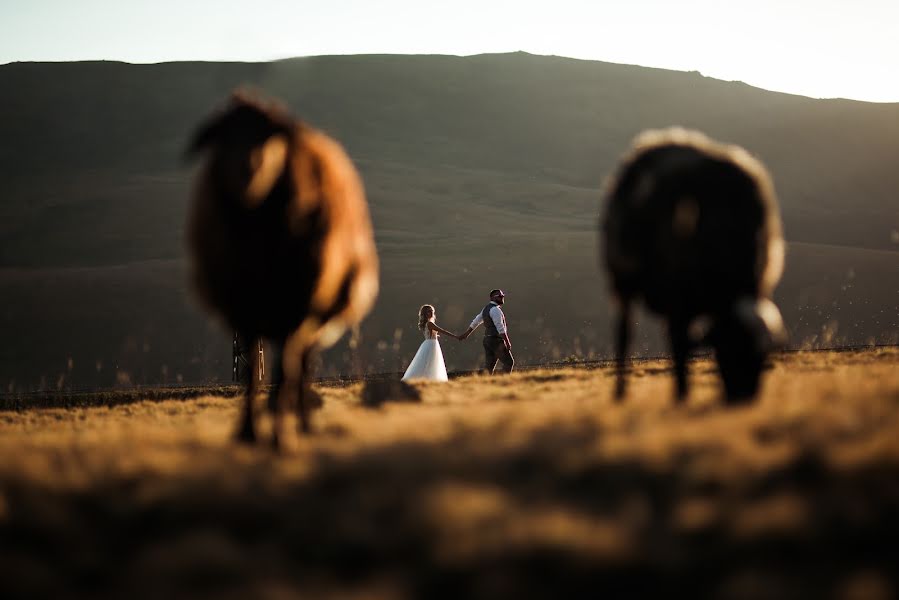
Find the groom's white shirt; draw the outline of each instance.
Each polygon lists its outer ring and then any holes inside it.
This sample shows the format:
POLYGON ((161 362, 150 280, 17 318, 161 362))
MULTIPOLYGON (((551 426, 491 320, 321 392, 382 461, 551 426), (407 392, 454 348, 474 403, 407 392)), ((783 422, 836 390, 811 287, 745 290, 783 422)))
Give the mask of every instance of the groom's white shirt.
MULTIPOLYGON (((506 329, 502 311, 498 305, 492 301, 489 303, 493 305, 489 312, 490 317, 492 318, 493 322, 497 329, 498 334, 502 335, 502 334, 506 333, 506 329)), ((470 328, 474 330, 483 323, 483 311, 480 311, 470 324, 470 328)))

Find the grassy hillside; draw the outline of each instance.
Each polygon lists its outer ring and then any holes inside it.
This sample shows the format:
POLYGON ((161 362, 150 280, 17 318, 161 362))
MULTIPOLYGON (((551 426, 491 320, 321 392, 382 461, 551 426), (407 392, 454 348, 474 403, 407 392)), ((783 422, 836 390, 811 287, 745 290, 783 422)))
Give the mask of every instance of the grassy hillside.
MULTIPOLYGON (((417 347, 417 332, 411 326, 420 303, 436 303, 442 325, 463 330, 491 287, 502 286, 509 292, 509 316, 520 361, 534 363, 557 356, 600 354, 608 350, 607 303, 597 269, 595 227, 602 181, 633 136, 645 127, 681 124, 745 146, 769 164, 780 192, 787 237, 795 245, 780 295, 797 346, 822 336, 837 321, 840 335, 849 343, 890 342, 899 337, 895 277, 899 267, 895 156, 899 155, 899 106, 843 101, 816 101, 678 72, 518 53, 469 57, 417 56, 314 57, 259 64, 193 63, 134 65, 115 63, 13 64, 0 67, 0 183, 0 290, 5 300, 0 326, 14 344, 0 346, 0 387, 5 389, 140 382, 155 383, 178 376, 194 382, 228 378, 229 342, 193 305, 184 283, 183 225, 192 167, 183 163, 182 152, 192 128, 235 87, 247 84, 284 100, 297 114, 341 139, 365 176, 383 268, 382 299, 364 327, 361 363, 367 369, 400 369, 417 347)), ((447 350, 449 364, 467 369, 479 359, 476 343, 447 350)), ((345 343, 326 357, 325 370, 348 370, 352 363, 345 343)), ((636 348, 644 353, 663 347, 651 328, 636 348)))
POLYGON ((895 597, 899 498, 899 351, 790 354, 774 361, 757 405, 729 410, 718 403, 719 384, 708 361, 693 362, 694 390, 685 407, 671 405, 672 380, 668 361, 635 364, 626 403, 613 403, 611 373, 603 369, 534 370, 504 378, 461 377, 446 384, 420 384, 421 402, 367 409, 360 406, 361 385, 320 388, 325 404, 315 415, 315 435, 298 441, 285 455, 231 445, 228 439, 237 416, 237 400, 216 395, 108 407, 0 412, 0 593, 4 597, 270 597, 459 598, 660 597, 673 589, 683 596, 719 598, 886 598, 895 597))

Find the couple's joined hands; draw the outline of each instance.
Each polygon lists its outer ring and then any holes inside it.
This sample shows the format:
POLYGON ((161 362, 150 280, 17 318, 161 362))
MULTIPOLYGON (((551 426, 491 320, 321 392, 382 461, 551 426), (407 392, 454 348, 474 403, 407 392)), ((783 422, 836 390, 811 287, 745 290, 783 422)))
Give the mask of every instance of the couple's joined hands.
MULTIPOLYGON (((451 337, 459 341, 461 341, 465 339, 463 335, 451 333, 447 332, 447 333, 442 334, 448 336, 446 337, 451 337)), ((440 335, 439 333, 438 336, 440 335)))
MULTIPOLYGON (((455 334, 447 332, 446 336, 447 335, 459 341, 463 341, 469 336, 466 334, 455 334)), ((511 352, 511 343, 505 339, 503 339, 503 343, 507 351, 511 352)))
MULTIPOLYGON (((469 336, 466 334, 448 334, 452 337, 459 341, 463 341, 469 336)), ((507 340, 503 338, 503 343, 507 351, 511 352, 512 344, 507 340)))

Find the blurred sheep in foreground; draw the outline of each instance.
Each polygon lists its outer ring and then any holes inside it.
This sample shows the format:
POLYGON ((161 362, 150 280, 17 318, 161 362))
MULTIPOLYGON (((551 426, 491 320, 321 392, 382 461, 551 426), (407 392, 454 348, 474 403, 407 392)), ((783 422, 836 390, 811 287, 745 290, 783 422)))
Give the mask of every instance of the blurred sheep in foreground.
POLYGON ((771 179, 765 167, 740 147, 718 143, 698 132, 675 128, 646 132, 638 136, 607 189, 601 227, 604 238, 604 261, 617 304, 616 347, 617 370, 616 397, 622 398, 626 392, 625 368, 632 303, 639 299, 667 322, 676 380, 676 397, 680 402, 687 396, 687 360, 690 350, 701 343, 713 347, 729 403, 751 399, 757 394, 761 372, 768 352, 786 339, 780 312, 770 298, 782 273, 784 250, 778 206, 771 179))
MULTIPOLYGON (((267 339, 274 349, 273 384, 269 405, 274 408, 273 445, 281 444, 284 412, 294 405, 302 430, 309 432, 309 404, 316 397, 309 387, 310 365, 314 350, 333 344, 349 328, 359 323, 372 307, 378 292, 378 264, 368 209, 361 181, 348 156, 336 141, 290 117, 282 107, 235 93, 227 107, 198 128, 188 151, 193 155, 203 152, 208 157, 196 181, 188 227, 188 242, 193 261, 193 281, 203 301, 245 340, 267 339)), ((251 376, 236 438, 244 442, 256 441, 254 399, 258 390, 257 377, 251 376)))

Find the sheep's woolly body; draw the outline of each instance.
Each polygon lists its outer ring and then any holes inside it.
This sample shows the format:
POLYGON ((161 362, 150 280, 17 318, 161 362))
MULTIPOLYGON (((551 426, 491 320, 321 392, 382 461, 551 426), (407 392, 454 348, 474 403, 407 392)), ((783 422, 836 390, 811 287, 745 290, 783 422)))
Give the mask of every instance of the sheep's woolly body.
MULTIPOLYGON (((260 329, 254 333, 268 337, 277 334, 265 325, 253 323, 253 315, 244 314, 249 307, 262 318, 277 299, 270 296, 293 286, 292 276, 309 279, 302 288, 309 290, 305 303, 294 306, 294 313, 310 313, 336 333, 360 321, 370 310, 378 293, 377 258, 362 182, 341 146, 320 132, 301 125, 286 135, 276 133, 249 153, 269 157, 256 161, 256 168, 238 202, 245 210, 234 215, 232 208, 222 208, 222 197, 228 195, 211 162, 199 178, 189 228, 189 240, 194 259, 194 276, 197 289, 213 311, 221 314, 230 327, 260 329), (301 272, 287 273, 274 269, 280 261, 310 267, 301 272), (284 206, 268 220, 256 219, 275 200, 284 206), (307 251, 301 256, 290 256, 300 241, 307 251), (243 296, 244 306, 234 306, 234 296, 243 296), (347 299, 338 300, 346 285, 347 299)), ((290 329, 296 329, 304 319, 297 318, 290 329)), ((334 342, 334 333, 321 340, 334 342)))
POLYGON ((691 178, 699 180, 702 172, 711 168, 728 169, 744 178, 743 187, 752 189, 750 202, 759 204, 763 221, 759 226, 759 240, 753 244, 758 251, 754 279, 758 284, 758 296, 769 296, 783 272, 784 249, 776 199, 770 176, 763 165, 742 148, 713 141, 701 133, 680 128, 646 131, 637 137, 615 176, 611 177, 606 185, 607 206, 604 222, 606 261, 612 271, 624 275, 658 267, 646 264, 644 247, 633 243, 633 239, 621 239, 629 227, 643 226, 638 221, 645 215, 655 216, 661 209, 657 197, 670 196, 674 187, 682 188, 672 200, 668 225, 672 237, 687 241, 696 234, 703 209, 708 210, 713 202, 724 204, 734 199, 725 196, 713 199, 709 193, 700 198, 691 185, 681 183, 691 178), (655 198, 654 206, 646 206, 655 198))

